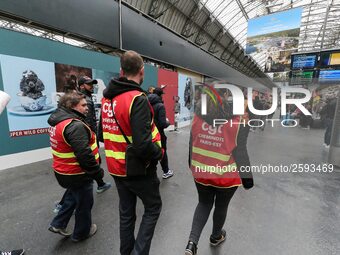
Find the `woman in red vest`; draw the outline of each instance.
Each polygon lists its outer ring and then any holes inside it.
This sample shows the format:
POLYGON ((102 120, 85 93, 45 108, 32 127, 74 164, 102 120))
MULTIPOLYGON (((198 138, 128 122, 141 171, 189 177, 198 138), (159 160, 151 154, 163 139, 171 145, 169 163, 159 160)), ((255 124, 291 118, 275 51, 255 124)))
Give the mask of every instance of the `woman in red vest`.
POLYGON ((215 205, 213 216, 213 229, 210 238, 210 245, 217 246, 225 240, 226 236, 226 232, 223 228, 226 218, 228 206, 230 201, 238 187, 243 184, 246 189, 253 187, 253 181, 251 173, 244 175, 239 172, 240 166, 250 166, 246 145, 249 130, 249 126, 235 123, 243 123, 243 116, 231 116, 228 104, 213 87, 205 85, 195 89, 197 93, 206 95, 207 114, 201 114, 201 110, 202 106, 199 98, 195 106, 195 113, 191 129, 190 144, 189 163, 195 182, 198 193, 199 201, 194 214, 193 221, 188 243, 185 252, 186 255, 197 255, 197 245, 202 231, 208 219, 211 209, 215 205), (228 120, 227 124, 214 126, 214 119, 221 119, 228 120), (233 125, 229 124, 233 121, 233 125))
POLYGON ((87 103, 84 95, 76 92, 66 93, 60 100, 58 109, 52 113, 48 120, 51 127, 49 128, 50 141, 53 157, 53 167, 56 178, 61 187, 66 189, 64 197, 64 202, 56 217, 52 221, 49 228, 51 232, 59 234, 65 237, 71 237, 72 241, 77 242, 92 236, 96 233, 97 227, 92 221, 91 212, 93 204, 93 180, 97 180, 103 178, 103 170, 100 166, 98 149, 95 134, 85 122, 85 117, 88 110, 87 103), (73 233, 67 231, 66 228, 74 211, 75 211, 75 224, 73 233))

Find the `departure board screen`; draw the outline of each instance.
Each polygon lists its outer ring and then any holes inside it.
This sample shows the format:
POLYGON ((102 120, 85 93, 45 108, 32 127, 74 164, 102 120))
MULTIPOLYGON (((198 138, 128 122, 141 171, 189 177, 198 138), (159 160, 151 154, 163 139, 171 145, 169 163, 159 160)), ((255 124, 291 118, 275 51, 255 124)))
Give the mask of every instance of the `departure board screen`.
POLYGON ((304 54, 302 55, 292 55, 292 62, 291 60, 292 65, 292 69, 311 69, 315 67, 317 63, 318 57, 316 54, 304 54))
POLYGON ((321 55, 320 62, 320 66, 323 67, 329 67, 340 66, 340 52, 322 52, 321 55))
POLYGON ((340 84, 340 70, 320 70, 319 74, 319 78, 318 80, 320 84, 340 84))
POLYGON ((290 81, 290 85, 306 85, 311 84, 313 83, 313 79, 315 76, 315 71, 292 71, 290 81))

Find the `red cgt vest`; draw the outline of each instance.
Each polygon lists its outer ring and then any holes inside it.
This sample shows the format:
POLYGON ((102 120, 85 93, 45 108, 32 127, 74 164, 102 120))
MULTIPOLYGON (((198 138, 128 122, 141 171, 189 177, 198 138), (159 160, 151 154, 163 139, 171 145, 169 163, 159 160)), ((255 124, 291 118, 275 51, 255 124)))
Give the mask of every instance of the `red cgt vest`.
MULTIPOLYGON (((204 121, 199 117, 195 115, 193 120, 191 132, 192 136, 192 146, 191 169, 196 182, 203 185, 224 188, 228 188, 241 185, 241 180, 237 170, 237 166, 232 155, 232 151, 236 146, 237 136, 239 128, 239 125, 233 125, 232 127, 228 124, 218 126, 214 128, 204 121)), ((239 122, 241 118, 238 117, 233 118, 233 122, 239 122)))
MULTIPOLYGON (((53 167, 56 172, 63 175, 72 175, 85 174, 85 172, 80 166, 75 155, 71 146, 67 142, 64 137, 64 131, 69 124, 73 121, 79 121, 81 120, 75 119, 67 119, 57 124, 55 127, 50 127, 49 131, 50 137, 50 142, 52 150, 53 158, 53 167)), ((96 160, 99 164, 99 156, 95 133, 91 131, 91 130, 85 123, 81 121, 84 125, 88 128, 91 133, 91 137, 89 143, 89 145, 96 160)))
MULTIPOLYGON (((110 99, 104 98, 102 100, 102 123, 104 144, 106 157, 109 173, 112 175, 124 177, 126 176, 125 154, 127 143, 120 131, 113 117, 112 110, 113 110, 120 125, 125 134, 131 143, 133 143, 130 119, 131 108, 135 99, 145 94, 136 90, 135 90, 133 91, 126 92, 117 96, 113 100, 113 107, 110 99)), ((153 121, 153 116, 152 117, 151 127, 152 135, 152 142, 157 144, 161 149, 161 137, 153 121)), ((150 111, 153 115, 153 110, 150 104, 149 105, 150 111)))

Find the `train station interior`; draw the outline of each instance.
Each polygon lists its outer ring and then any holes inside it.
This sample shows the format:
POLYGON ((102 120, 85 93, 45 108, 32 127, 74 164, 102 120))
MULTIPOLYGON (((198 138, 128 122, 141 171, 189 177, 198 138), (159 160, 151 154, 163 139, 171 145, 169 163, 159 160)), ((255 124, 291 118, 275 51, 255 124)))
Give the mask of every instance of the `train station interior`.
MULTIPOLYGON (((144 253, 133 250, 131 255, 176 255, 281 254, 336 255, 340 253, 340 0, 108 0, 40 1, 0 0, 0 236, 0 255, 39 254, 46 255, 121 254, 120 224, 120 198, 108 159, 107 136, 99 144, 100 166, 104 171, 103 182, 113 185, 104 192, 98 192, 96 182, 93 187, 92 221, 98 228, 96 233, 81 241, 51 233, 51 221, 61 212, 55 209, 66 190, 56 180, 55 156, 49 119, 61 106, 60 99, 71 90, 80 91, 82 79, 89 79, 93 87, 91 98, 97 128, 102 124, 105 95, 113 81, 122 79, 126 73, 122 68, 122 57, 129 51, 137 52, 143 59, 143 80, 140 86, 152 109, 150 94, 159 96, 166 113, 167 126, 164 130, 168 163, 171 174, 166 176, 161 164, 156 165, 162 208, 154 231, 150 250, 144 253), (252 173, 253 186, 249 189, 245 187, 237 160, 240 184, 230 202, 224 227, 226 234, 220 244, 213 246, 211 240, 214 223, 212 211, 199 239, 196 251, 188 249, 195 210, 199 200, 197 181, 193 171, 196 144, 203 136, 195 137, 195 123, 207 99, 229 112, 249 121, 243 125, 247 130, 246 145, 242 152, 249 156, 249 168, 252 173), (235 109, 243 109, 242 114, 237 114, 235 109)), ((222 136, 223 125, 217 127, 206 121, 201 128, 207 140, 222 136)), ((142 200, 137 199, 135 236, 146 211, 142 200)), ((200 152, 200 158, 221 155, 222 151, 208 152, 209 145, 205 144, 205 153, 200 152)), ((75 222, 74 215, 66 228, 72 232, 75 222)), ((101 133, 89 128, 91 132, 99 137, 101 133)), ((223 124, 230 123, 226 116, 223 124)), ((240 146, 237 138, 234 147, 240 146)))

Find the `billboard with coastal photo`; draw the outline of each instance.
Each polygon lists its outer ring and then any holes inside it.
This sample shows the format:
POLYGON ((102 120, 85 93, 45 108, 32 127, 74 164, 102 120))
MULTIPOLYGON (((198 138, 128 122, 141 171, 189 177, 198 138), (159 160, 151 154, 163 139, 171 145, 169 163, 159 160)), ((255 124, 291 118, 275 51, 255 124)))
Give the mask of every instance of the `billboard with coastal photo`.
POLYGON ((252 19, 249 20, 248 25, 246 53, 251 55, 260 54, 264 55, 266 59, 265 66, 265 72, 283 72, 289 70, 291 54, 297 51, 299 40, 300 28, 301 22, 302 8, 295 8, 290 10, 276 13, 252 19))

